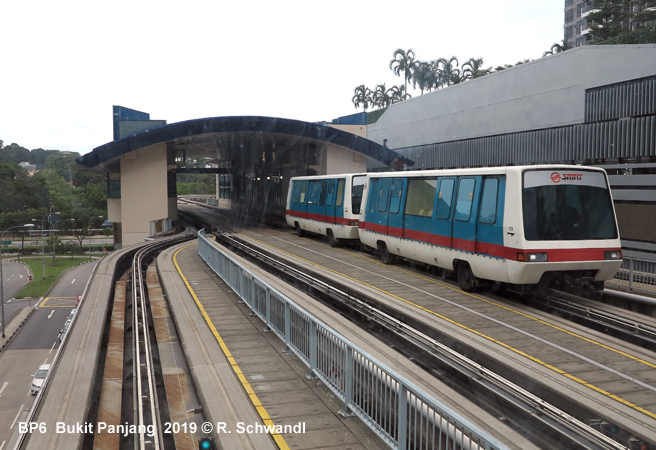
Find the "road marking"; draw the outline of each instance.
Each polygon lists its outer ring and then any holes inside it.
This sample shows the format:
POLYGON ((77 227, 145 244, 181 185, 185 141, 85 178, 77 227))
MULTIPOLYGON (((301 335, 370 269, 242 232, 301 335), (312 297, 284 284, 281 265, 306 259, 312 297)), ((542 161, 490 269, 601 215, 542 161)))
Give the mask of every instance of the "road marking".
POLYGON ((55 312, 55 310, 52 310, 48 317, 49 320, 53 315, 55 312))
POLYGON ((6 441, 3 441, 0 445, 0 450, 2 450, 4 447, 6 443, 6 441))
POLYGON ((0 395, 1 397, 2 393, 8 384, 8 382, 4 382, 3 386, 2 387, 1 389, 0 387, 0 395))
POLYGON ((14 426, 25 405, 21 405, 21 406, 17 414, 14 419, 10 428, 11 429, 13 429, 14 426))
POLYGON ((75 283, 75 280, 77 279, 73 279, 71 283, 71 284, 75 283))

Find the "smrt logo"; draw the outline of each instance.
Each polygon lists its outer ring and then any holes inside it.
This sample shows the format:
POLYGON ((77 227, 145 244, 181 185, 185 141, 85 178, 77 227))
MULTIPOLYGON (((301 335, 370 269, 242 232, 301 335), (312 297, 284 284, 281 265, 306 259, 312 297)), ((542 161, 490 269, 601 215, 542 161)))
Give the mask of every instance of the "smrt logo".
POLYGON ((568 174, 563 174, 562 176, 557 172, 553 172, 550 177, 550 178, 554 183, 558 183, 562 180, 567 181, 581 181, 583 176, 583 174, 572 173, 568 174))

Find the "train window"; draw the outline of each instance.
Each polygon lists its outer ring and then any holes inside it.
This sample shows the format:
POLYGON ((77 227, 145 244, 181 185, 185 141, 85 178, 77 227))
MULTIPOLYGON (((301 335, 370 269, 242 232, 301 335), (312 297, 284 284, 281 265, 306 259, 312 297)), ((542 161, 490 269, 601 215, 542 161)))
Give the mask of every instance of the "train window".
POLYGON ((314 204, 318 205, 320 201, 322 189, 321 188, 322 183, 319 179, 315 181, 310 181, 308 190, 307 199, 308 204, 314 204))
POLYGON ((395 178, 392 183, 391 188, 390 213, 397 214, 399 213, 403 187, 403 179, 395 178))
POLYGON ((336 201, 335 203, 337 207, 341 207, 343 205, 344 189, 345 180, 340 178, 337 182, 337 186, 336 201))
POLYGON ((462 178, 459 182, 455 213, 455 220, 460 221, 469 221, 471 214, 475 184, 475 179, 471 178, 462 178))
POLYGON ((305 203, 306 199, 307 185, 307 181, 303 181, 300 183, 301 187, 300 188, 299 203, 305 203))
POLYGON ((405 214, 410 215, 428 217, 432 217, 437 184, 437 178, 412 178, 408 180, 408 190, 405 210, 405 214))
POLYGON ((359 214, 360 212, 361 204, 365 182, 366 182, 366 176, 357 176, 353 177, 352 184, 352 189, 351 200, 352 210, 353 214, 359 214))
POLYGON ((494 224, 496 221, 497 210, 498 192, 499 181, 498 178, 486 178, 483 182, 483 188, 479 216, 479 223, 494 224))
POLYGON ((452 178, 440 179, 440 188, 438 196, 437 213, 437 219, 449 219, 450 215, 451 207, 452 203, 455 180, 452 178))
POLYGON ((328 180, 328 185, 325 204, 329 206, 332 206, 334 198, 335 192, 335 180, 328 180))
POLYGON ((380 181, 380 187, 378 201, 378 212, 386 212, 387 210, 391 180, 389 178, 385 178, 380 181))
POLYGON ((374 212, 376 210, 377 202, 373 201, 376 200, 378 195, 378 190, 380 179, 372 179, 370 182, 368 202, 367 201, 368 208, 370 212, 374 212))
POLYGON ((538 186, 524 189, 522 199, 525 236, 526 240, 569 240, 592 239, 615 239, 617 235, 612 205, 608 190, 594 186, 578 185, 554 185, 550 186, 538 186))

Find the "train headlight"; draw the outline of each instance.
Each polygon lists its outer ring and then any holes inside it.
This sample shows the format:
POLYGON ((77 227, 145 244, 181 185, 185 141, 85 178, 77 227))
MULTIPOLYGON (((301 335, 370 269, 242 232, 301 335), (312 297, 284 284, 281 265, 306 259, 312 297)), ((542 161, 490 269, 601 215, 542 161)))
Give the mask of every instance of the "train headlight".
POLYGON ((517 252, 517 260, 524 262, 544 262, 548 261, 547 253, 531 253, 517 252))
POLYGON ((613 251, 604 251, 604 259, 607 260, 618 260, 622 259, 622 251, 620 250, 617 250, 613 251))

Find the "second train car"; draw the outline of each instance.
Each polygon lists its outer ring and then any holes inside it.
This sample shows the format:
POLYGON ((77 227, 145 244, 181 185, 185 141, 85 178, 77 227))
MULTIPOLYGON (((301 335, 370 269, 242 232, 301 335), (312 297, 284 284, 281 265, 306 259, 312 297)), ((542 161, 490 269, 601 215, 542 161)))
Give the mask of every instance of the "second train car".
POLYGON ((490 281, 510 284, 521 290, 531 290, 556 283, 585 284, 601 290, 604 280, 611 279, 621 264, 621 247, 613 203, 605 171, 596 168, 560 165, 486 168, 370 173, 366 181, 359 223, 359 238, 363 244, 378 249, 383 262, 389 264, 396 256, 418 261, 455 272, 461 288, 466 291, 473 291, 490 281))
POLYGON ((359 240, 358 225, 363 190, 367 179, 367 174, 363 173, 317 176, 293 177, 290 181, 286 207, 286 223, 296 229, 297 236, 301 236, 306 232, 327 236, 330 246, 336 246, 340 240, 359 240))

